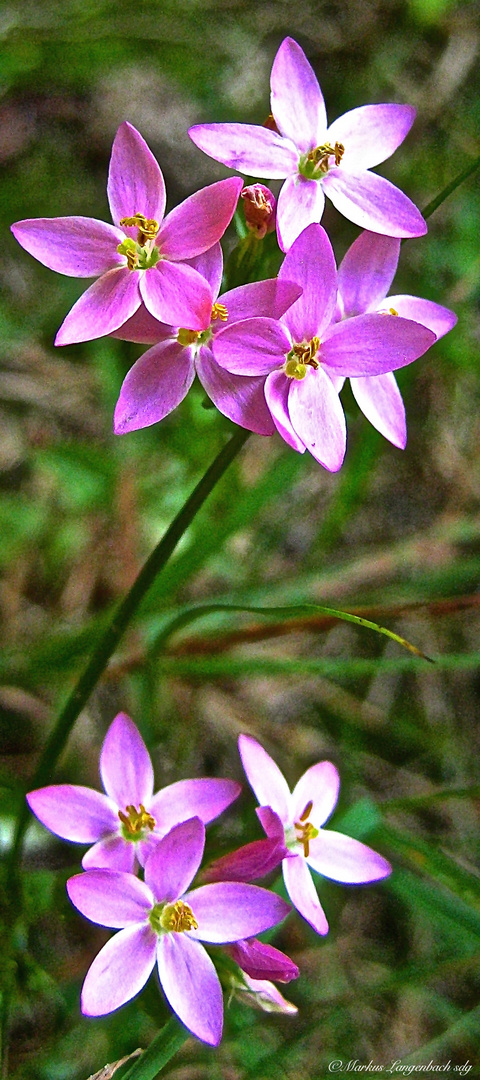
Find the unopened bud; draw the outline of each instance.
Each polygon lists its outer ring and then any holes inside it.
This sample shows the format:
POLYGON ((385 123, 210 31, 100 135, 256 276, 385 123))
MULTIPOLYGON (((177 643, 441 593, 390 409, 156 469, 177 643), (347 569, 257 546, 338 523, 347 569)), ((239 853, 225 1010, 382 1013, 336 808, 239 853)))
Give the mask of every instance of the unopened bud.
POLYGON ((245 220, 248 228, 260 239, 275 229, 276 217, 276 200, 270 189, 261 184, 257 183, 243 189, 241 193, 244 203, 245 220))
POLYGON ((255 980, 244 974, 242 980, 232 980, 232 991, 235 997, 246 1005, 264 1011, 294 1015, 298 1012, 298 1008, 284 997, 273 983, 265 980, 255 980))

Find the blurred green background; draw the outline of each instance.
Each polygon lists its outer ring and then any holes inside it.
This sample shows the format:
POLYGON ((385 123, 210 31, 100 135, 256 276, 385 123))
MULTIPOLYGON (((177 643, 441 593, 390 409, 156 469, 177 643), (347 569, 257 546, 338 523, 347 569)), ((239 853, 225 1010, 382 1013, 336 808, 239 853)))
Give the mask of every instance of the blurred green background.
MULTIPOLYGON (((299 1009, 297 1018, 268 1016, 232 1002, 218 1052, 191 1039, 164 1072, 173 1080, 316 1080, 328 1075, 328 1062, 467 1062, 480 1074, 479 688, 480 656, 479 594, 480 552, 479 188, 474 175, 430 219, 428 236, 404 244, 394 290, 427 297, 457 310, 458 327, 398 378, 407 406, 409 442, 403 454, 379 437, 345 394, 350 443, 344 468, 334 477, 275 438, 252 437, 180 545, 176 556, 156 584, 78 722, 52 779, 98 786, 97 757, 107 727, 120 708, 132 714, 153 755, 158 786, 190 775, 242 776, 236 745, 237 733, 248 730, 265 744, 292 783, 313 762, 329 757, 342 772, 342 795, 333 825, 370 842, 390 858, 396 871, 385 884, 363 889, 318 882, 332 931, 321 940, 296 916, 272 939, 301 965, 301 978, 286 990, 299 1009), (239 613, 205 618, 155 652, 155 635, 185 605, 214 601, 250 605, 313 603, 361 609, 420 646, 437 664, 413 659, 393 643, 345 624, 271 623, 239 613)), ((201 475, 234 427, 205 403, 199 385, 162 425, 115 439, 111 416, 122 379, 141 349, 110 339, 54 350, 55 331, 86 284, 53 274, 22 252, 7 229, 12 221, 26 217, 78 214, 108 219, 105 186, 111 142, 124 118, 136 125, 156 154, 166 177, 170 208, 194 190, 229 173, 190 144, 186 128, 197 121, 263 121, 269 111, 268 82, 272 58, 286 33, 300 41, 319 76, 330 119, 364 102, 404 101, 417 106, 418 118, 403 147, 379 170, 423 207, 480 152, 478 74, 480 31, 477 5, 439 0, 320 2, 208 0, 7 2, 1 11, 0 134, 2 245, 0 317, 3 343, 0 369, 1 837, 6 851, 16 811, 57 713, 112 609, 201 475)), ((84 1080, 104 1064, 147 1044, 169 1014, 153 981, 138 1001, 103 1021, 81 1019, 78 993, 88 965, 107 935, 83 921, 68 905, 63 882, 78 869, 81 850, 62 843, 34 824, 28 832, 24 859, 25 911, 5 944, 2 1001, 5 1076, 15 1080, 84 1080)), ((208 832, 212 856, 261 835, 247 792, 241 803, 208 832)), ((324 221, 339 260, 359 231, 327 205, 324 221)))

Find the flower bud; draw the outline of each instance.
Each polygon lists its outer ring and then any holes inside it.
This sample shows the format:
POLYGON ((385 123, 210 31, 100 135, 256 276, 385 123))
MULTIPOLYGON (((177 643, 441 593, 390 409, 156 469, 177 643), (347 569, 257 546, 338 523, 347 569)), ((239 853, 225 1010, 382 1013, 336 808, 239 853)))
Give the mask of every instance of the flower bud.
POLYGON ((263 239, 265 235, 275 229, 276 219, 276 200, 270 189, 261 184, 257 183, 243 189, 240 194, 244 201, 245 218, 248 229, 255 234, 258 239, 263 239))

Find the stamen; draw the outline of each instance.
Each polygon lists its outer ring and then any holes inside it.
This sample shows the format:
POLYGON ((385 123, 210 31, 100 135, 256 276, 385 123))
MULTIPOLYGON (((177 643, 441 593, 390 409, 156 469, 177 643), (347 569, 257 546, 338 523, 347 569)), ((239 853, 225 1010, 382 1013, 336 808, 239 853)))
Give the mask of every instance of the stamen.
POLYGON ((211 316, 211 321, 215 321, 218 319, 221 321, 227 321, 228 317, 228 311, 225 305, 217 302, 213 304, 211 316))
POLYGON ((377 312, 380 314, 398 316, 399 314, 397 310, 392 307, 391 307, 387 309, 382 309, 377 312))
POLYGON ((335 165, 339 166, 345 151, 343 144, 336 142, 334 146, 327 142, 310 151, 306 160, 312 162, 316 169, 326 173, 329 168, 329 157, 333 155, 335 160, 335 165))
POLYGON ((307 820, 310 814, 313 807, 313 801, 309 801, 306 806, 301 816, 300 817, 300 821, 303 822, 307 820))
POLYGON ((194 929, 198 929, 198 923, 192 911, 191 907, 182 900, 178 900, 175 904, 166 905, 160 917, 160 925, 164 930, 171 931, 178 933, 194 929))
POLYGON ((128 804, 126 808, 127 813, 118 810, 118 816, 128 833, 132 836, 138 836, 144 828, 154 829, 156 824, 154 817, 146 810, 143 804, 140 804, 138 811, 133 804, 128 804))
POLYGON ((301 815, 299 821, 293 824, 298 834, 298 840, 303 846, 305 859, 309 854, 309 846, 310 840, 316 838, 319 834, 319 830, 312 825, 307 819, 311 812, 313 807, 313 801, 309 801, 301 815))
POLYGON ((147 241, 154 239, 159 230, 159 223, 154 219, 148 219, 142 214, 138 212, 132 217, 126 217, 120 220, 120 226, 126 226, 137 227, 138 231, 137 242, 142 248, 147 241))
POLYGON ((287 377, 299 380, 305 378, 308 366, 318 369, 319 363, 316 357, 320 346, 320 342, 319 338, 315 336, 308 342, 294 344, 287 356, 284 370, 287 377))

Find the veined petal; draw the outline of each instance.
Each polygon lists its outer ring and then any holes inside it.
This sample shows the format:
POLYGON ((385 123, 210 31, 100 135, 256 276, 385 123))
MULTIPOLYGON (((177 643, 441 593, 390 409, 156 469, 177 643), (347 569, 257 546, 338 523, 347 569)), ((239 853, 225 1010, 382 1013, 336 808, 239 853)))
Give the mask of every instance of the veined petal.
POLYGON ((83 985, 81 1003, 82 1012, 88 1016, 101 1016, 113 1011, 137 995, 148 980, 155 963, 157 938, 149 926, 137 926, 128 927, 118 933, 106 943, 93 962, 88 972, 83 985))
POLYGON ((206 825, 222 813, 240 795, 241 787, 236 781, 227 779, 205 778, 182 780, 167 786, 154 795, 151 805, 151 811, 157 822, 156 832, 165 835, 173 826, 192 818, 198 818, 206 825))
POLYGON ((150 757, 144 742, 135 724, 125 713, 119 713, 109 727, 101 750, 99 767, 103 785, 108 795, 116 802, 117 806, 123 810, 131 803, 137 807, 141 803, 148 808, 153 792, 153 769, 150 757))
POLYGON ((125 266, 125 257, 117 253, 117 248, 124 238, 124 232, 114 226, 95 219, 83 217, 45 218, 22 220, 11 226, 11 230, 22 247, 35 258, 50 269, 68 276, 79 277, 96 277, 117 266, 125 266))
POLYGON ((410 295, 397 295, 386 298, 384 307, 393 307, 402 318, 417 322, 431 330, 438 340, 457 324, 457 315, 449 309, 434 302, 410 295))
POLYGON ((276 838, 272 839, 268 838, 254 841, 214 861, 203 874, 203 880, 209 883, 231 881, 248 883, 265 876, 277 867, 287 855, 284 842, 284 831, 282 826, 281 842, 276 838))
POLYGON ((64 784, 45 787, 32 791, 26 796, 29 807, 41 823, 53 833, 63 839, 81 843, 90 843, 117 831, 119 823, 115 805, 106 795, 84 786, 64 784))
POLYGON ((288 280, 296 282, 302 287, 302 295, 284 314, 281 321, 289 330, 293 341, 299 343, 310 340, 315 336, 321 337, 325 329, 334 317, 337 291, 337 271, 332 247, 324 228, 317 224, 311 224, 303 231, 285 257, 279 273, 280 280, 288 280))
POLYGON ((250 736, 241 734, 238 741, 241 759, 248 780, 261 806, 269 806, 276 812, 284 825, 290 824, 292 820, 291 807, 291 796, 286 780, 278 767, 271 757, 257 741, 250 736))
POLYGON ((298 782, 292 793, 293 810, 295 820, 298 821, 309 804, 313 804, 307 815, 309 820, 316 829, 321 828, 330 816, 337 803, 340 785, 340 779, 338 771, 330 761, 322 761, 309 768, 303 775, 298 782))
MULTIPOLYGON (((84 870, 97 869, 105 869, 121 871, 130 874, 135 874, 136 850, 137 845, 133 842, 126 841, 122 835, 118 833, 99 841, 90 848, 82 858, 82 866, 84 870)), ((120 822, 117 816, 118 827, 120 822)))
POLYGON ((324 100, 315 74, 301 47, 292 38, 286 37, 279 48, 271 70, 271 110, 280 132, 289 139, 304 153, 325 141, 327 120, 324 100))
POLYGON ((380 880, 389 875, 392 869, 387 860, 372 849, 359 841, 340 833, 329 830, 321 830, 320 835, 310 841, 310 851, 307 861, 316 871, 328 878, 347 884, 360 884, 380 880))
POLYGON ((148 886, 132 874, 108 869, 92 869, 68 879, 66 887, 68 895, 74 906, 89 920, 100 925, 115 928, 145 922, 154 902, 152 893, 148 886))
POLYGON ((223 997, 220 983, 212 961, 201 944, 184 933, 168 933, 158 941, 157 958, 159 976, 165 995, 170 1005, 181 1021, 195 1036, 210 1045, 217 1046, 221 1040, 223 1023, 223 997))
POLYGON ((291 909, 289 904, 274 893, 254 885, 228 881, 205 885, 186 894, 185 901, 190 905, 198 923, 198 928, 189 932, 189 936, 213 944, 232 942, 255 935, 274 926, 288 915, 291 909))
POLYGON ((400 239, 364 230, 349 248, 338 270, 338 286, 343 316, 355 316, 376 308, 384 299, 391 285, 396 272, 400 250, 400 239))
POLYGON ((338 142, 344 146, 344 153, 340 167, 345 166, 353 171, 369 169, 389 158, 406 137, 415 119, 416 111, 411 105, 389 103, 367 105, 356 108, 337 118, 328 129, 326 139, 333 145, 338 142))
POLYGON ((305 445, 294 430, 290 420, 288 409, 288 399, 291 380, 287 378, 283 371, 276 371, 270 373, 265 381, 265 398, 276 428, 287 444, 300 453, 304 453, 306 449, 305 445))
POLYGON ((282 366, 291 347, 291 341, 286 330, 279 321, 270 318, 258 317, 260 318, 247 319, 227 327, 216 334, 212 343, 212 350, 215 361, 234 374, 249 375, 264 375, 282 366))
POLYGON ((233 216, 243 184, 241 177, 231 177, 201 189, 190 196, 168 214, 158 235, 157 242, 164 258, 175 261, 192 258, 204 252, 218 242, 223 235, 233 216))
POLYGON ((321 183, 315 180, 309 180, 297 173, 288 176, 280 192, 277 204, 277 231, 280 248, 284 251, 289 251, 292 245, 304 230, 313 223, 319 223, 323 214, 325 202, 325 197, 321 183))
POLYGON ((264 436, 272 435, 275 429, 265 399, 264 390, 265 376, 245 376, 232 374, 216 363, 211 350, 208 346, 202 346, 197 355, 195 362, 197 372, 203 387, 219 411, 240 426, 264 436))
POLYGON ((392 372, 376 376, 351 379, 351 386, 354 397, 365 416, 376 429, 395 446, 404 450, 407 438, 405 410, 401 394, 392 372))
POLYGON ((339 212, 362 228, 394 237, 412 237, 424 235, 427 231, 427 226, 419 210, 405 194, 383 177, 368 171, 347 171, 342 165, 337 168, 331 169, 323 181, 325 192, 339 212))
POLYGON ((346 446, 346 429, 344 413, 339 397, 331 381, 325 371, 321 367, 316 370, 310 368, 302 381, 291 380, 288 402, 289 413, 293 427, 312 455, 321 465, 332 472, 338 471, 343 463, 346 446))
POLYGON ((285 274, 284 279, 274 278, 246 284, 229 291, 221 296, 221 301, 227 309, 228 317, 225 324, 215 323, 212 330, 221 330, 226 325, 256 317, 269 317, 278 320, 284 313, 301 295, 301 286, 292 281, 285 280, 285 274))
POLYGON ((108 271, 86 290, 69 312, 56 335, 55 345, 65 345, 90 340, 110 334, 131 317, 139 306, 141 299, 139 288, 139 271, 130 271, 127 267, 108 271))
POLYGON ((191 347, 183 346, 176 341, 170 339, 154 346, 141 356, 129 371, 123 383, 114 413, 114 433, 122 434, 149 426, 160 421, 181 403, 193 382, 195 375, 195 370, 191 347))
POLYGON ((283 875, 286 889, 293 904, 300 913, 310 924, 316 932, 322 935, 328 934, 328 923, 321 905, 311 876, 303 856, 296 856, 283 861, 283 875))
MULTIPOLYGON (((160 224, 164 215, 166 199, 164 179, 157 161, 139 132, 129 122, 123 122, 119 128, 114 140, 110 162, 107 190, 108 198, 113 221, 118 225, 121 219, 140 213, 147 219, 154 219, 160 224)), ((129 235, 136 237, 137 229, 125 228, 129 235)))
POLYGON ((216 242, 213 246, 193 258, 186 260, 189 265, 203 276, 210 286, 213 299, 216 299, 220 290, 223 271, 223 255, 220 243, 216 242))
POLYGON ((142 298, 148 310, 158 320, 172 325, 197 330, 207 329, 210 323, 213 300, 211 289, 207 282, 198 272, 188 265, 161 259, 157 265, 143 273, 140 282, 140 290, 142 298))
POLYGON ((407 365, 427 351, 436 339, 432 331, 418 323, 388 314, 367 314, 354 317, 332 325, 328 329, 320 349, 321 359, 327 370, 333 374, 355 377, 366 375, 376 375, 395 370, 407 365))
POLYGON ((271 945, 262 942, 254 938, 247 940, 239 941, 229 946, 227 950, 229 954, 244 972, 254 979, 267 979, 287 983, 299 976, 299 970, 296 964, 285 954, 271 945))
POLYGON ((154 318, 146 308, 142 301, 133 316, 129 319, 110 335, 113 338, 145 344, 154 344, 166 339, 176 337, 177 329, 171 325, 163 323, 154 318))
POLYGON ((158 901, 175 901, 182 896, 197 872, 202 860, 205 842, 205 827, 198 817, 193 817, 172 828, 157 844, 154 850, 145 863, 145 882, 151 889, 158 901))
POLYGON ((282 179, 297 169, 298 153, 294 144, 289 140, 267 128, 246 124, 228 123, 226 124, 202 124, 191 127, 188 133, 195 145, 211 157, 220 162, 247 175, 270 179, 282 179))

